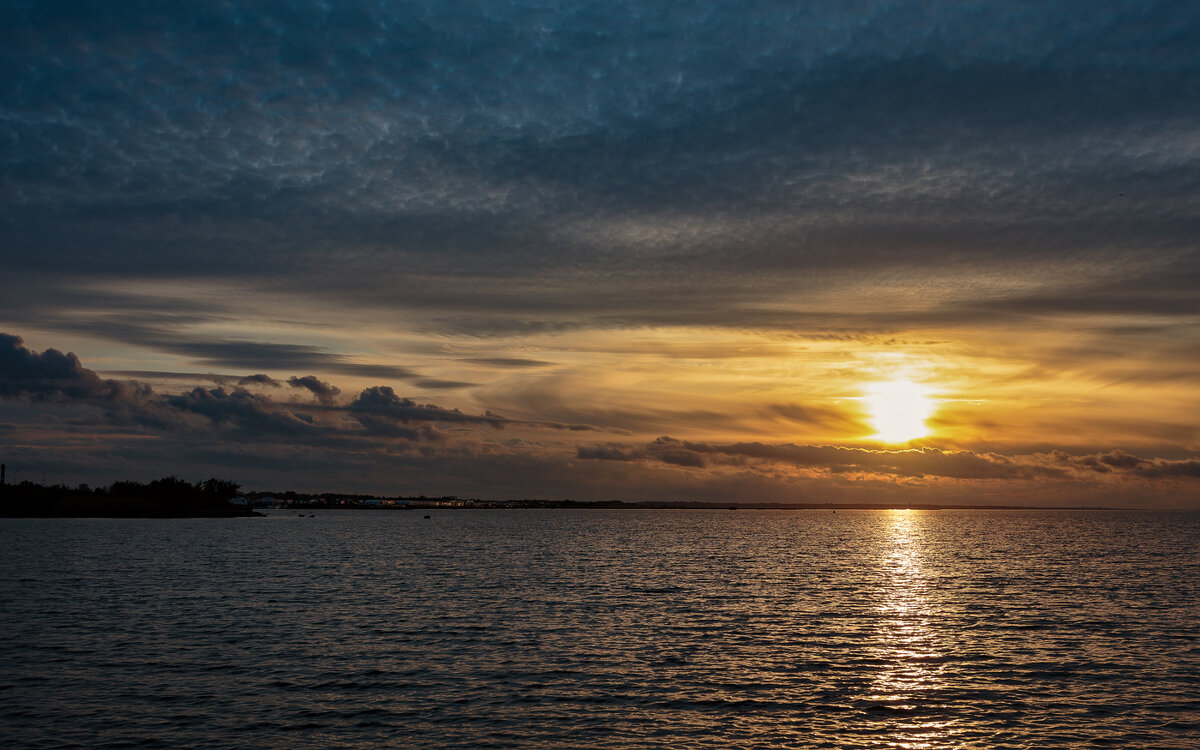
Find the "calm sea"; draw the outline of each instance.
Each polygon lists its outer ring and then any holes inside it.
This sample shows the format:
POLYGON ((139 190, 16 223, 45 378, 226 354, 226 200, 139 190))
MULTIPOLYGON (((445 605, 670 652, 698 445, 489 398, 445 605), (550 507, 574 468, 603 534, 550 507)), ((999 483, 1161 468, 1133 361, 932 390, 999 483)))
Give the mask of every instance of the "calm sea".
POLYGON ((403 747, 1200 748, 1200 513, 1034 512, 509 510, 412 512, 352 511, 223 520, 0 520, 0 743, 5 747, 403 747))

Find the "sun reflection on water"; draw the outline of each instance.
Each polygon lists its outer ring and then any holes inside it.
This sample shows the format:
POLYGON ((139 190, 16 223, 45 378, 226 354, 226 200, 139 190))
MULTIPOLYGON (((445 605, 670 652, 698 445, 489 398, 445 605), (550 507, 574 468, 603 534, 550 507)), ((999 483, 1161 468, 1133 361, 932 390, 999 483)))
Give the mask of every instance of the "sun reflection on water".
POLYGON ((868 705, 868 710, 883 727, 896 747, 916 749, 947 747, 954 734, 954 723, 940 696, 947 659, 944 646, 935 635, 931 622, 937 615, 930 576, 923 564, 920 514, 901 510, 890 513, 885 549, 882 553, 875 636, 869 648, 869 657, 878 664, 878 670, 867 693, 861 697, 868 705))

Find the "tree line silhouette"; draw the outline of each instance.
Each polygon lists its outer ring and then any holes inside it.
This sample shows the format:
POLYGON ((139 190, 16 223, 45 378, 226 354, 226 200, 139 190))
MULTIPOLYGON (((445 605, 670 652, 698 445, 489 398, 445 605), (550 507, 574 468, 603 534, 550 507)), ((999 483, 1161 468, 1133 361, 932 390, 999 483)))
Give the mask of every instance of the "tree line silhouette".
POLYGON ((169 476, 146 483, 131 481, 118 481, 107 487, 90 487, 86 484, 71 487, 64 485, 45 486, 28 481, 0 486, 0 515, 8 517, 224 517, 258 515, 247 506, 232 504, 231 500, 238 495, 239 485, 234 482, 216 478, 190 483, 176 476, 169 476))

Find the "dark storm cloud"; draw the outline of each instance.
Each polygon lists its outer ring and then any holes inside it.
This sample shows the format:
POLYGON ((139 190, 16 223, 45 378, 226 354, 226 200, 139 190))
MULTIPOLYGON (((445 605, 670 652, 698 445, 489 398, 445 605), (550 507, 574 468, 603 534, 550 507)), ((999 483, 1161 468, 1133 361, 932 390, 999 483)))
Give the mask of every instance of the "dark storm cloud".
MULTIPOLYGON (((682 282, 819 268, 939 266, 945 262, 1041 261, 1097 253, 1148 253, 1191 273, 1200 267, 1191 239, 1198 234, 1195 127, 1200 107, 1200 15, 1175 3, 917 4, 889 3, 594 4, 532 3, 216 5, 212 4, 6 3, 0 12, 0 86, 6 263, 14 267, 134 274, 273 274, 301 285, 309 278, 351 301, 364 291, 387 289, 398 271, 519 277, 533 271, 625 268, 674 273, 682 282)), ((246 349, 237 356, 299 369, 306 352, 246 349)))

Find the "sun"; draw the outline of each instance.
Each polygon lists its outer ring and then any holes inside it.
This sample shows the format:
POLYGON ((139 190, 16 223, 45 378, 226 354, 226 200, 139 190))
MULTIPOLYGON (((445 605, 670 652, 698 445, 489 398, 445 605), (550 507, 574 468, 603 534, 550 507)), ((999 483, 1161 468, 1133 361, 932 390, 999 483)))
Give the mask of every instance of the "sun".
POLYGON ((873 437, 888 443, 904 443, 930 434, 926 422, 936 408, 928 387, 905 379, 896 379, 888 381, 874 383, 867 388, 867 394, 862 400, 871 417, 876 431, 873 437))

